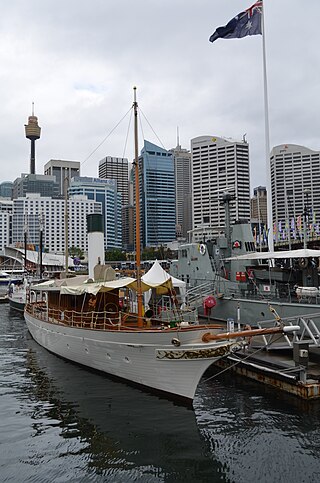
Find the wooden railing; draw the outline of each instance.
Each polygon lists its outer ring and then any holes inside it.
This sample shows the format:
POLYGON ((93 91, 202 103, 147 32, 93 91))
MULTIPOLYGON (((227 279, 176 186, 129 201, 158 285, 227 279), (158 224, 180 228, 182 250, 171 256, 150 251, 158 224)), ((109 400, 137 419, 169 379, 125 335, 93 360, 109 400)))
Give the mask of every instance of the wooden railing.
POLYGON ((55 308, 47 308, 45 303, 38 303, 34 304, 26 304, 26 310, 29 314, 38 319, 49 322, 73 327, 105 330, 108 329, 113 329, 115 330, 121 326, 122 312, 97 312, 93 311, 83 312, 78 312, 74 310, 63 310, 55 308))
MULTIPOLYGON (((25 308, 26 312, 35 318, 51 323, 77 328, 100 330, 137 330, 137 315, 126 312, 98 312, 94 311, 80 312, 73 310, 63 310, 56 308, 48 308, 45 302, 38 302, 36 303, 28 303, 25 308)), ((144 329, 151 329, 149 330, 168 328, 175 330, 180 326, 177 320, 165 321, 159 318, 152 317, 152 319, 145 319, 144 329)), ((194 324, 191 323, 190 327, 194 324)))

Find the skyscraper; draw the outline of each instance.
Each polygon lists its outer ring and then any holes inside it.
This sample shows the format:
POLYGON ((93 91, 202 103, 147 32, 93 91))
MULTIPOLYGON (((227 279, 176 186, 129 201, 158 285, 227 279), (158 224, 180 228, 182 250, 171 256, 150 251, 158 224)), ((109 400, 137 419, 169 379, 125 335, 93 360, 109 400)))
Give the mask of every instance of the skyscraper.
POLYGON ((290 220, 300 218, 304 215, 306 209, 309 220, 311 215, 312 222, 319 221, 320 215, 320 199, 319 195, 320 183, 320 152, 309 149, 305 147, 293 144, 277 145, 272 149, 270 157, 273 222, 279 228, 279 223, 283 225, 290 220))
POLYGON ((102 203, 102 212, 104 220, 105 249, 120 248, 122 247, 122 230, 121 207, 121 194, 117 190, 117 184, 115 180, 95 178, 85 177, 80 177, 76 178, 73 178, 69 188, 69 195, 86 195, 89 200, 93 200, 102 203))
POLYGON ((244 140, 239 142, 212 136, 201 136, 191 140, 192 173, 193 191, 192 195, 193 215, 193 230, 199 230, 199 234, 206 228, 216 232, 224 229, 225 223, 224 207, 220 203, 222 192, 228 191, 236 196, 230 208, 231 221, 242 219, 250 220, 250 187, 249 164, 249 144, 244 140))
POLYGON ((44 169, 44 174, 50 176, 55 176, 57 182, 59 186, 59 191, 60 195, 65 196, 65 192, 70 184, 72 177, 80 177, 80 162, 74 161, 61 160, 51 159, 45 164, 44 169))
POLYGON ((121 193, 122 201, 122 207, 121 211, 122 221, 122 247, 126 250, 131 250, 134 249, 130 240, 133 234, 129 232, 131 224, 130 223, 130 219, 132 222, 132 213, 133 207, 129 205, 129 166, 128 159, 117 157, 107 156, 99 161, 99 178, 116 180, 117 186, 117 191, 121 193))
POLYGON ((129 169, 129 165, 128 160, 129 159, 125 158, 107 156, 99 161, 99 178, 106 179, 111 179, 116 180, 117 184, 117 191, 121 193, 122 197, 122 207, 128 205, 128 191, 129 169))
POLYGON ((142 237, 142 243, 144 247, 156 247, 175 239, 175 191, 174 168, 173 154, 170 152, 158 146, 147 141, 144 141, 144 146, 139 157, 140 179, 141 215, 142 237))
POLYGON ((251 199, 251 219, 267 227, 267 192, 266 187, 262 186, 257 186, 259 187, 254 188, 254 195, 251 199))
POLYGON ((182 147, 178 143, 177 147, 170 150, 173 154, 174 159, 175 179, 175 195, 176 201, 175 205, 176 213, 176 234, 177 238, 184 237, 182 238, 187 238, 188 231, 192 230, 192 190, 191 167, 191 153, 186 149, 180 148, 182 147))
POLYGON ((21 174, 21 177, 14 180, 13 187, 13 199, 24 196, 28 193, 39 193, 41 196, 57 198, 60 196, 59 191, 59 186, 56 180, 55 176, 51 176, 35 174, 21 174))

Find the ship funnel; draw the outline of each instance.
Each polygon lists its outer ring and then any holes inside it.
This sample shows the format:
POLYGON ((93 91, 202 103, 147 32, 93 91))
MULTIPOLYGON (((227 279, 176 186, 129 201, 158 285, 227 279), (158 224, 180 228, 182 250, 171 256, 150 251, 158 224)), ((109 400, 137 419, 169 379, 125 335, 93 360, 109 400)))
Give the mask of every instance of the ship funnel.
POLYGON ((100 265, 104 265, 105 256, 104 253, 104 241, 103 218, 103 214, 88 214, 87 217, 88 248, 88 270, 89 278, 94 279, 94 267, 99 264, 100 265))

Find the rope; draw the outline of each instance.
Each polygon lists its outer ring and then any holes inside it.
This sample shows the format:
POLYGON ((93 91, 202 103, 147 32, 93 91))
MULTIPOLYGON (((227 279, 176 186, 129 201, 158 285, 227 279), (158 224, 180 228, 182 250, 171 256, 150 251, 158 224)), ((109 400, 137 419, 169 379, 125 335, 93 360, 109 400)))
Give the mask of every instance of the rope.
POLYGON ((163 149, 165 149, 164 145, 161 140, 157 134, 154 130, 152 126, 141 109, 140 107, 139 110, 145 119, 152 131, 160 143, 163 149))
POLYGON ((120 120, 111 130, 107 135, 92 152, 81 162, 81 166, 96 152, 99 148, 108 138, 115 130, 125 118, 132 109, 132 107, 130 107, 130 108, 126 113, 120 120))
MULTIPOLYGON (((264 346, 256 350, 252 353, 249 354, 244 358, 239 359, 239 361, 226 368, 204 380, 204 382, 208 382, 210 380, 215 378, 219 376, 228 370, 231 369, 239 364, 244 361, 251 357, 257 353, 263 350, 267 347, 271 345, 272 343, 276 342, 281 339, 282 335, 280 336, 270 343, 268 343, 264 346)), ((229 354, 228 354, 222 358, 227 358, 229 354)), ((281 371, 276 371, 279 372, 281 371)))

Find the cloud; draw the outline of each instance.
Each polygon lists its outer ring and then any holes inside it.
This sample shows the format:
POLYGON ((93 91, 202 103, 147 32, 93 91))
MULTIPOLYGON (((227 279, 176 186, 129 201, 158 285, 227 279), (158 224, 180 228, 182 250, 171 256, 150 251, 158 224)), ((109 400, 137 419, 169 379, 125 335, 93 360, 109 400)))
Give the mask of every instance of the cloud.
MULTIPOLYGON (((24 135, 24 126, 30 113, 33 100, 42 131, 41 139, 36 143, 36 163, 38 172, 42 172, 44 164, 51 158, 83 160, 107 137, 106 141, 82 166, 83 174, 97 176, 99 159, 106 155, 125 156, 132 160, 133 153, 131 132, 126 145, 130 113, 109 137, 108 135, 132 106, 132 87, 137 84, 139 107, 151 125, 141 116, 144 137, 153 142, 160 143, 153 130, 168 149, 176 145, 176 129, 179 125, 181 143, 188 148, 192 137, 209 134, 241 139, 245 133, 250 145, 252 187, 265 183, 265 159, 262 48, 261 35, 238 40, 220 40, 210 45, 208 38, 217 26, 225 25, 234 15, 251 5, 250 1, 200 0, 193 2, 178 0, 140 0, 136 2, 129 0, 54 1, 50 0, 12 0, 2 5, 0 59, 0 97, 2 110, 1 147, 2 180, 12 180, 29 170, 29 144, 24 135)), ((317 61, 319 38, 318 21, 320 10, 319 1, 282 0, 277 2, 266 2, 265 9, 271 146, 291 142, 319 150, 318 82, 319 68, 317 61)))

